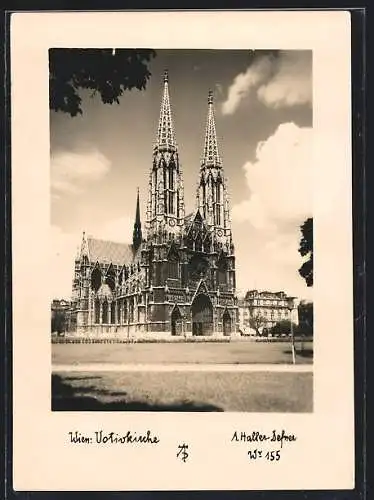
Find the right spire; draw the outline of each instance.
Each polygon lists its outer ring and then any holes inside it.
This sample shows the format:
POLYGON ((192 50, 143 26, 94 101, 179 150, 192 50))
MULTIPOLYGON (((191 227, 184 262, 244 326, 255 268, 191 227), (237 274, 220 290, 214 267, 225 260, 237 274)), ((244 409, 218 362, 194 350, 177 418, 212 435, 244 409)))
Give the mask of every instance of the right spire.
POLYGON ((210 89, 208 96, 208 111, 204 145, 204 149, 202 161, 202 166, 210 167, 221 167, 221 160, 218 149, 218 144, 216 131, 214 110, 213 99, 213 93, 210 89))

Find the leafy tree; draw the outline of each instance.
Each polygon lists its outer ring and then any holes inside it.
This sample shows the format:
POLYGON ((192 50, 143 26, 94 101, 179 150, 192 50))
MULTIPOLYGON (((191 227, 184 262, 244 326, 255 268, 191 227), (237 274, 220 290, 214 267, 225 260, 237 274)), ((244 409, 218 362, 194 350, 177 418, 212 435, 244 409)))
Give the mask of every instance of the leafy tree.
MULTIPOLYGON (((288 320, 282 320, 278 322, 271 328, 271 333, 275 335, 287 334, 287 335, 291 333, 291 322, 288 320)), ((294 334, 296 334, 298 329, 297 325, 293 322, 292 325, 294 334)))
POLYGON ((73 117, 82 113, 79 89, 87 89, 92 90, 92 96, 99 93, 104 104, 119 103, 119 98, 125 90, 136 88, 140 90, 144 89, 151 74, 148 68, 148 62, 156 55, 155 51, 148 49, 71 49, 58 48, 49 50, 49 101, 51 110, 67 113, 73 117))
POLYGON ((300 226, 301 232, 301 236, 299 248, 299 252, 302 257, 308 257, 302 265, 299 270, 299 274, 304 278, 306 283, 308 287, 313 287, 313 219, 309 218, 300 226))
POLYGON ((64 311, 54 311, 52 314, 51 328, 52 332, 63 333, 61 332, 65 331, 67 324, 66 326, 67 321, 66 314, 64 311))
POLYGON ((300 332, 304 335, 313 335, 313 303, 311 302, 301 301, 298 307, 299 323, 299 328, 300 332))
POLYGON ((263 328, 266 326, 267 322, 266 318, 260 315, 256 314, 249 318, 249 326, 256 331, 256 335, 261 335, 262 333, 263 328))

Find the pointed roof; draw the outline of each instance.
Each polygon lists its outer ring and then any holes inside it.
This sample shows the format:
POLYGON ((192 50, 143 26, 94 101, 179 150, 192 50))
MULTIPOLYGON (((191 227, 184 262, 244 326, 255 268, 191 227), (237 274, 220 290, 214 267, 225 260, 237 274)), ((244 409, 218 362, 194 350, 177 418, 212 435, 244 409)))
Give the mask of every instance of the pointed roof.
POLYGON ((137 188, 136 212, 134 225, 133 234, 133 245, 135 252, 140 247, 142 240, 142 232, 141 228, 140 211, 139 192, 139 188, 137 188))
POLYGON ((208 101, 208 111, 204 145, 204 149, 202 161, 202 166, 208 166, 221 167, 221 159, 219 154, 215 122, 214 108, 213 101, 213 92, 209 90, 208 101))
POLYGON ((200 279, 196 290, 192 298, 192 303, 198 295, 203 294, 208 296, 211 301, 211 299, 209 295, 209 291, 206 283, 204 279, 200 279))
POLYGON ((169 150, 176 151, 176 145, 174 129, 171 110, 169 91, 169 82, 168 73, 169 72, 165 71, 163 80, 164 84, 163 95, 161 105, 159 122, 156 147, 160 150, 169 150))
POLYGON ((87 241, 89 252, 91 262, 107 263, 111 263, 115 265, 121 265, 125 264, 127 265, 133 261, 133 254, 132 245, 97 239, 89 237, 87 241))
POLYGON ((140 210, 139 193, 139 188, 137 188, 137 194, 136 209, 135 224, 139 226, 141 225, 140 214, 140 210))

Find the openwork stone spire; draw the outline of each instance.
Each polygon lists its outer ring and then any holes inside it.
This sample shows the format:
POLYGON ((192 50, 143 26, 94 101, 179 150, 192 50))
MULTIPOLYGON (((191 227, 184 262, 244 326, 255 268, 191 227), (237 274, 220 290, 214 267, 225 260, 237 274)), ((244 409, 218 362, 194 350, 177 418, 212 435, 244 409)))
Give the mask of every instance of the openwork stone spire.
POLYGON ((212 166, 217 168, 221 166, 221 160, 218 149, 215 121, 213 101, 213 92, 209 90, 208 103, 208 112, 206 128, 204 148, 203 156, 202 161, 202 165, 207 167, 212 166))
POLYGON ((163 81, 163 90, 157 136, 157 140, 153 150, 153 158, 149 181, 147 212, 146 220, 147 222, 147 239, 152 238, 156 235, 162 234, 166 235, 179 233, 184 221, 184 202, 182 170, 179 161, 178 149, 176 143, 170 103, 168 74, 165 70, 163 81))
POLYGON ((209 90, 208 105, 208 112, 203 154, 201 162, 199 180, 196 199, 198 208, 202 217, 207 225, 211 230, 214 238, 227 249, 227 252, 232 253, 231 245, 232 243, 231 226, 229 212, 229 203, 227 189, 227 184, 224 174, 222 162, 218 149, 213 102, 213 93, 209 90))
POLYGON ((140 210, 139 193, 139 189, 138 187, 137 192, 136 211, 134 227, 133 234, 133 247, 135 251, 137 251, 142 241, 142 231, 141 227, 140 210))
POLYGON ((161 105, 156 147, 157 147, 159 151, 176 151, 176 145, 174 129, 172 117, 169 93, 168 77, 168 73, 166 70, 164 73, 164 87, 162 100, 161 105))

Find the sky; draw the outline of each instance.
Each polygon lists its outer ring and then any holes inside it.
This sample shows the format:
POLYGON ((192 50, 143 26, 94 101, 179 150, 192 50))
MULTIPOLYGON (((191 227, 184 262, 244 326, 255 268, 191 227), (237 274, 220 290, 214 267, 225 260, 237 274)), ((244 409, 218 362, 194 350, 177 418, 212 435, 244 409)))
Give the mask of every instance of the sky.
POLYGON ((218 141, 230 199, 233 238, 235 247, 238 295, 250 289, 277 291, 283 290, 301 299, 312 299, 312 289, 307 287, 298 272, 303 260, 298 252, 301 223, 312 214, 311 178, 312 174, 312 51, 159 50, 149 65, 151 76, 145 91, 126 91, 118 104, 103 104, 99 96, 92 97, 86 90, 81 92, 83 114, 75 117, 59 112, 50 111, 51 192, 51 231, 53 282, 51 286, 51 298, 70 298, 74 261, 84 231, 94 237, 129 243, 132 239, 137 187, 140 191, 142 219, 144 223, 149 173, 152 163, 152 150, 156 137, 165 68, 169 73, 169 90, 180 160, 183 168, 186 214, 195 210, 195 196, 206 123, 208 90, 213 90, 218 141))

